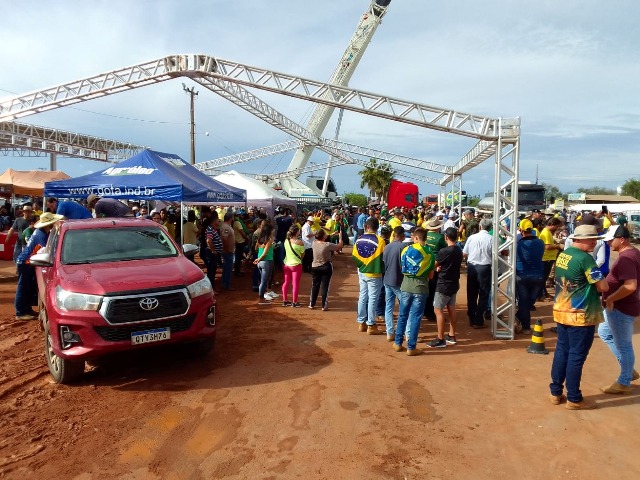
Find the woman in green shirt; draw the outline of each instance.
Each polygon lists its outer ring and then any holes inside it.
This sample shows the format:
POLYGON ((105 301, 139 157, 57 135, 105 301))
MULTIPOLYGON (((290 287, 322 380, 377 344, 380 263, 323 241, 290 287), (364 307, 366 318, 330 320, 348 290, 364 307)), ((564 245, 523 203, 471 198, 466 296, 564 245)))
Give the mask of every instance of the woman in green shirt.
POLYGON ((283 274, 284 278, 282 286, 283 306, 291 306, 295 308, 300 308, 300 303, 298 303, 298 294, 300 281, 302 277, 302 260, 305 250, 304 244, 300 238, 301 230, 299 226, 294 224, 290 228, 288 232, 284 243, 285 255, 283 269, 283 274), (287 295, 290 283, 292 286, 292 302, 287 301, 287 295))
POLYGON ((264 221, 261 228, 256 244, 258 249, 257 257, 254 261, 260 272, 259 300, 258 305, 267 305, 271 304, 271 299, 265 297, 269 281, 272 275, 274 266, 273 257, 273 225, 267 221, 264 221))

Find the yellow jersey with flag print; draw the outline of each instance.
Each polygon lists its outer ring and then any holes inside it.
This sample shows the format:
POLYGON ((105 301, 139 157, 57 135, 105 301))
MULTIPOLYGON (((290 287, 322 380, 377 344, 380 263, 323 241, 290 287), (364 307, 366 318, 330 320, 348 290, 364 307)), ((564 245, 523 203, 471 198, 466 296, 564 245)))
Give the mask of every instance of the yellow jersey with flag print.
POLYGON ((403 275, 418 278, 423 278, 428 277, 429 273, 435 268, 435 257, 428 245, 420 245, 418 242, 405 247, 401 253, 401 259, 400 263, 401 269, 403 275))
POLYGON ((372 233, 367 233, 358 237, 352 250, 352 254, 359 271, 367 277, 381 277, 384 273, 383 254, 385 243, 384 238, 372 233))

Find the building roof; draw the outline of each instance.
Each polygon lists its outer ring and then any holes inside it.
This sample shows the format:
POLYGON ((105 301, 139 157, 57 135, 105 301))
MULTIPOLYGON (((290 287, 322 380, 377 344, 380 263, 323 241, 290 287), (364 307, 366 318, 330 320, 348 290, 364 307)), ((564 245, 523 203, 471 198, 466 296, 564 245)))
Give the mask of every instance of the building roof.
POLYGON ((638 199, 631 196, 621 195, 590 195, 588 193, 585 197, 585 203, 627 203, 638 202, 638 199))

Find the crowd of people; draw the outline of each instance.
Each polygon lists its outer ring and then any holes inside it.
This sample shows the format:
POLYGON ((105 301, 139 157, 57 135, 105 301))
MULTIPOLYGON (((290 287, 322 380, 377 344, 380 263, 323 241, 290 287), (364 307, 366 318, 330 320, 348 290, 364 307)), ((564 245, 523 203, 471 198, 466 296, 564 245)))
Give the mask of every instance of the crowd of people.
MULTIPOLYGON (((557 211, 547 214, 536 210, 518 219, 516 245, 516 333, 531 334, 531 314, 537 301, 553 300, 554 330, 558 336, 551 372, 550 399, 555 406, 564 403, 569 410, 593 409, 596 404, 583 398, 580 388, 582 369, 595 337, 595 329, 619 362, 620 374, 613 383, 600 389, 607 394, 627 394, 632 391, 631 382, 640 379, 640 375, 634 368, 635 359, 632 342, 634 320, 640 313, 640 252, 632 245, 626 217, 622 214, 614 218, 607 210, 572 213, 557 211), (614 265, 609 265, 611 250, 619 253, 614 265), (548 281, 554 287, 554 296, 547 292, 548 281)), ((463 219, 458 223, 456 212, 446 208, 442 210, 407 212, 393 209, 393 243, 385 239, 386 222, 374 212, 364 219, 357 218, 358 236, 353 251, 358 270, 360 288, 357 318, 359 331, 374 335, 383 333, 377 328, 380 299, 385 297, 385 321, 387 337, 397 352, 403 350, 403 341, 407 340, 407 355, 423 353, 417 349, 416 341, 425 303, 436 313, 438 328, 436 338, 427 343, 427 347, 442 347, 455 342, 455 300, 462 261, 466 259, 467 279, 467 313, 471 328, 484 328, 492 286, 493 221, 469 210, 463 211, 463 219), (446 272, 453 287, 444 296, 440 279, 429 285, 435 273, 446 272), (444 336, 444 305, 449 310, 450 332, 444 336), (395 298, 399 298, 399 312, 395 329, 392 315, 395 298), (443 228, 448 248, 442 248, 437 242, 443 228), (427 298, 429 293, 434 293, 433 300, 427 298)))
MULTIPOLYGON (((14 257, 19 277, 15 303, 17 319, 27 319, 38 314, 32 310, 33 301, 24 285, 34 281, 33 269, 27 263, 29 256, 46 244, 48 232, 59 219, 135 216, 161 223, 178 242, 196 244, 211 283, 219 293, 233 289, 233 277, 250 274, 258 305, 267 307, 282 295, 282 307, 301 308, 300 283, 304 273, 312 274, 308 308, 328 310, 334 255, 341 255, 344 247, 353 241, 352 256, 358 272, 359 294, 356 315, 358 331, 372 335, 386 335, 394 350, 412 356, 424 353, 417 345, 422 318, 437 322, 437 334, 426 345, 437 349, 456 344, 456 298, 460 285, 461 271, 466 268, 467 317, 471 328, 483 328, 490 315, 494 221, 466 208, 460 217, 453 208, 369 208, 321 210, 295 212, 283 207, 270 217, 265 209, 199 206, 180 214, 170 207, 148 210, 148 206, 90 195, 84 203, 46 198, 44 212, 37 203, 23 205, 16 213, 6 237, 17 235, 14 257), (221 271, 219 286, 215 275, 219 267, 221 271), (280 293, 273 292, 281 277, 280 293), (393 318, 397 302, 398 316, 393 318)), ((596 325, 600 336, 618 360, 621 370, 616 382, 601 389, 604 393, 623 394, 631 392, 630 382, 640 377, 634 368, 635 358, 631 341, 634 321, 640 313, 640 252, 631 245, 626 216, 613 217, 608 211, 578 212, 556 211, 547 215, 537 209, 518 219, 516 245, 516 333, 531 334, 531 312, 536 310, 536 303, 553 300, 554 330, 558 336, 551 373, 551 402, 576 410, 594 408, 595 404, 584 399, 580 390, 581 371, 594 339, 596 325), (610 266, 611 251, 618 252, 618 260, 610 266)), ((507 220, 500 225, 509 229, 507 220)))

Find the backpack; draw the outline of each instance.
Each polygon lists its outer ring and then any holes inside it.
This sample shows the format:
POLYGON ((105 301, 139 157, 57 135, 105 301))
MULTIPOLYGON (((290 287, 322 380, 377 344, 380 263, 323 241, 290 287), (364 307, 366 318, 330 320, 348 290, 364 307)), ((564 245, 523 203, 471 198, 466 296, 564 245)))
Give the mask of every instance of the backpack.
POLYGON ((432 263, 433 256, 418 245, 418 249, 413 244, 403 248, 401 255, 401 271, 403 275, 407 275, 415 277, 423 277, 432 263))

